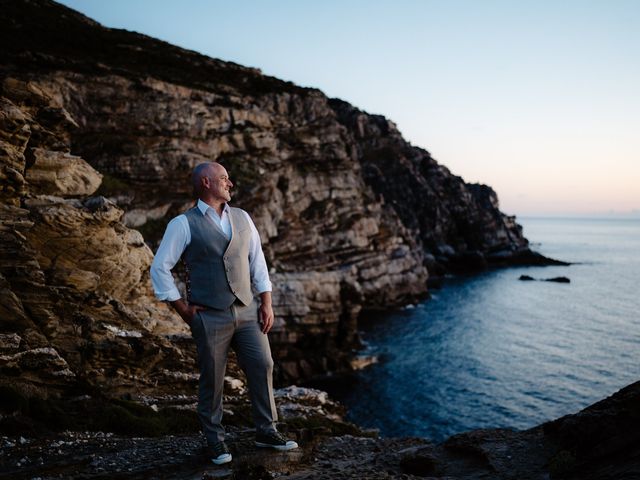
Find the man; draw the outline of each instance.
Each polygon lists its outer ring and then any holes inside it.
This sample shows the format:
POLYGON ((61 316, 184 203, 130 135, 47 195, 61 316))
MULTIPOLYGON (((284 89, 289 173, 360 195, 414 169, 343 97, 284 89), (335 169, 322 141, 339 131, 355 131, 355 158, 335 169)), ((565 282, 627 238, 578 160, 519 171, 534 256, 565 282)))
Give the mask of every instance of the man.
POLYGON ((223 389, 228 350, 230 346, 235 350, 240 365, 247 377, 256 432, 255 445, 283 450, 297 448, 297 443, 284 438, 275 428, 277 414, 273 395, 272 378, 273 362, 267 337, 274 320, 271 296, 271 286, 258 232, 252 220, 245 211, 230 206, 232 183, 225 168, 217 162, 199 164, 193 169, 192 178, 194 190, 199 199, 196 206, 173 219, 168 225, 151 268, 151 278, 157 298, 169 302, 190 328, 197 347, 200 374, 199 389, 198 414, 213 463, 220 464, 230 462, 232 458, 224 441, 224 429, 221 424, 223 389), (170 271, 181 257, 184 261, 187 273, 187 299, 181 298, 170 271), (260 307, 255 300, 254 292, 260 296, 260 307))

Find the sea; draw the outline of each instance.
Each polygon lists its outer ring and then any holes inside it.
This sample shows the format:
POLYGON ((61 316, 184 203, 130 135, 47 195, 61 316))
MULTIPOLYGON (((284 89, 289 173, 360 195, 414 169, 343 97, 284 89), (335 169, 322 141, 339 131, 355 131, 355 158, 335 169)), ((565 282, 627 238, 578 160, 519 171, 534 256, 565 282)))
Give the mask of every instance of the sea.
POLYGON ((431 292, 431 298, 417 305, 375 317, 364 318, 359 327, 367 348, 361 353, 377 357, 378 362, 360 371, 350 380, 325 385, 348 409, 348 419, 364 427, 378 429, 381 436, 421 436, 439 442, 454 434, 474 429, 503 427, 525 429, 579 410, 640 379, 640 219, 532 218, 520 218, 519 222, 533 249, 547 256, 573 263, 569 266, 513 267, 490 270, 479 274, 448 278, 442 288, 431 292), (571 283, 557 283, 544 280, 560 276, 568 277, 571 283), (538 281, 520 281, 521 274, 533 277, 538 281))

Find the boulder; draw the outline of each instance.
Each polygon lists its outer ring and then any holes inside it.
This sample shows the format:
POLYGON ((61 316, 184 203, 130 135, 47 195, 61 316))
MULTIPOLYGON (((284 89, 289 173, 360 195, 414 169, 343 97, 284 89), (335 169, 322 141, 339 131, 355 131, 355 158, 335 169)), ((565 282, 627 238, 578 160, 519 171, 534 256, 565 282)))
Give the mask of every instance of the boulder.
POLYGON ((91 195, 99 188, 103 176, 81 158, 64 152, 51 151, 41 148, 33 148, 28 152, 32 162, 26 173, 26 180, 30 185, 30 190, 33 194, 54 195, 65 197, 91 195))
POLYGON ((559 277, 548 278, 544 280, 550 282, 563 283, 570 283, 570 279, 567 277, 563 276, 559 276, 559 277))

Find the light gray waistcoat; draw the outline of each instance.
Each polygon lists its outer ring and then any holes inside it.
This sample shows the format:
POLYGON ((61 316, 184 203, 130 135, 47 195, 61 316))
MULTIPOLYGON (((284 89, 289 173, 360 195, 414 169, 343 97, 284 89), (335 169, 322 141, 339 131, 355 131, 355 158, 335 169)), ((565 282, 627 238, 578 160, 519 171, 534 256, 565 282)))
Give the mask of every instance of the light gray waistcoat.
POLYGON ((237 298, 243 305, 249 305, 253 298, 250 275, 249 260, 249 250, 251 234, 250 225, 241 209, 229 206, 229 218, 232 232, 230 241, 224 234, 218 225, 210 218, 195 207, 185 213, 190 229, 191 239, 182 256, 187 272, 187 291, 189 302, 217 309, 228 309, 237 298))

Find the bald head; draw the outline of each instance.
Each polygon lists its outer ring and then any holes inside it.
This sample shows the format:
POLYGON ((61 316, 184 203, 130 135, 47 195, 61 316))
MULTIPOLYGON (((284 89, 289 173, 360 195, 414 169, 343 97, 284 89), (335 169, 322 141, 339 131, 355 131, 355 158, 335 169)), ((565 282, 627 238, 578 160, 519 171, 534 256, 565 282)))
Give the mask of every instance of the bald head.
POLYGON ((195 195, 202 200, 210 204, 219 204, 230 201, 231 197, 230 191, 233 185, 229 178, 227 171, 222 165, 216 162, 206 162, 198 165, 193 169, 192 176, 192 182, 195 195))
POLYGON ((202 194, 204 187, 203 183, 203 179, 211 177, 215 178, 216 176, 221 174, 221 171, 225 171, 223 166, 216 162, 206 162, 197 165, 192 172, 192 184, 196 195, 199 196, 202 194))

